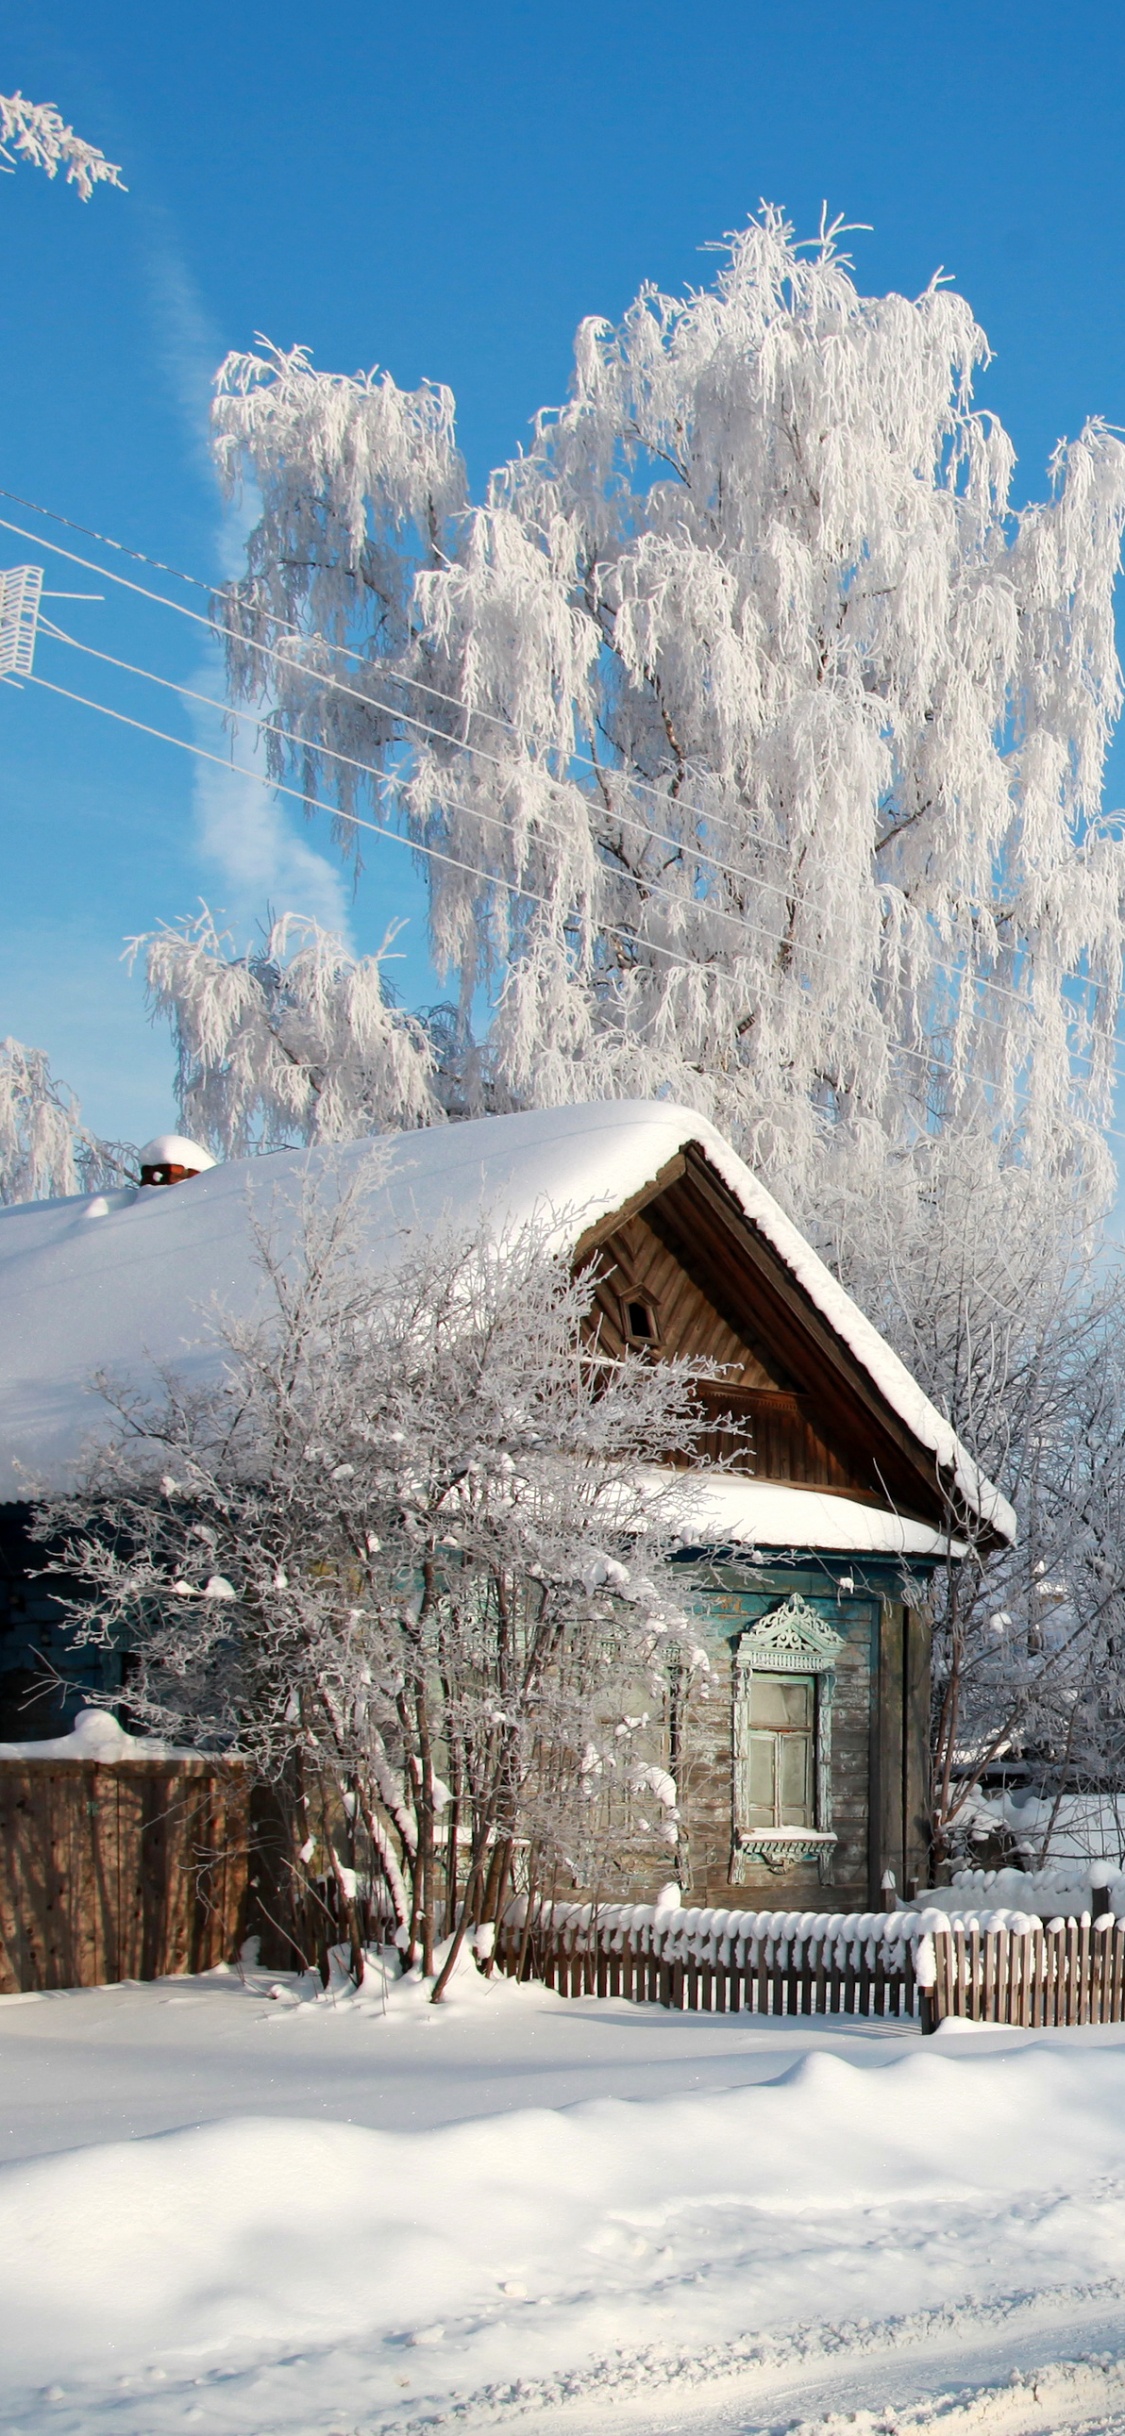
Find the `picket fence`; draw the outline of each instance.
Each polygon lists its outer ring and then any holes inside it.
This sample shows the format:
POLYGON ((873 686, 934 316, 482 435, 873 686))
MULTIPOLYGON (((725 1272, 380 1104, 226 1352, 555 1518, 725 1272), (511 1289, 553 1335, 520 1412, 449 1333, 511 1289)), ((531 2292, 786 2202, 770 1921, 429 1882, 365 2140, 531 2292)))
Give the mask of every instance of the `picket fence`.
POLYGON ((917 2020, 925 2033, 949 2016, 1020 2026, 1045 2027, 1125 2020, 1125 1919, 1104 1913, 1048 1922, 1014 1910, 951 1915, 934 1907, 853 1915, 539 1904, 531 1912, 523 1899, 509 1906, 496 1939, 496 1963, 508 1974, 541 1981, 564 1996, 622 1997, 678 2010, 781 2016, 839 2015, 870 2019, 917 2020))
POLYGON ((1017 1928, 990 1928, 987 1914, 977 1921, 956 1920, 933 1939, 933 1984, 928 1997, 933 2023, 948 2016, 1031 2027, 1053 2027, 1125 2021, 1125 1918, 1080 1916, 1046 1922, 1029 1918, 1017 1928))

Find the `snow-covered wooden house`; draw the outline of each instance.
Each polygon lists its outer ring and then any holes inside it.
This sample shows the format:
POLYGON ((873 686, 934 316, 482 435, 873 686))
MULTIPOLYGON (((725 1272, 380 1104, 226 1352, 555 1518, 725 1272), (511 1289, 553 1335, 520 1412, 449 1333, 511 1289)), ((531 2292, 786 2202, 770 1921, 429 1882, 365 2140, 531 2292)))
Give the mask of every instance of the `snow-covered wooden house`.
MULTIPOLYGON (((685 1561, 693 1564, 702 1629, 711 1644, 713 1693, 680 1795, 695 1900, 847 1908, 874 1900, 887 1867, 902 1890, 926 1869, 930 1679, 926 1585, 960 1530, 994 1542, 1013 1536, 1013 1513, 872 1326, 720 1134, 690 1111, 657 1103, 601 1103, 450 1125, 398 1138, 370 1212, 370 1258, 379 1261, 404 1224, 476 1224, 483 1210, 498 1228, 544 1215, 576 1265, 594 1267, 602 1343, 726 1364, 709 1455, 723 1451, 722 1412, 734 1412, 749 1433, 735 1470, 692 1469, 685 1561)), ((209 1304, 249 1311, 260 1288, 250 1215, 329 1163, 336 1172, 369 1152, 364 1144, 216 1167, 165 1189, 136 1189, 0 1211, 0 1738, 59 1732, 59 1701, 24 1706, 38 1672, 59 1668, 72 1706, 89 1686, 58 1636, 49 1601, 25 1573, 28 1488, 62 1486, 72 1475, 99 1411, 89 1383, 99 1368, 144 1378, 155 1360, 201 1378, 217 1357, 203 1317, 209 1304)))

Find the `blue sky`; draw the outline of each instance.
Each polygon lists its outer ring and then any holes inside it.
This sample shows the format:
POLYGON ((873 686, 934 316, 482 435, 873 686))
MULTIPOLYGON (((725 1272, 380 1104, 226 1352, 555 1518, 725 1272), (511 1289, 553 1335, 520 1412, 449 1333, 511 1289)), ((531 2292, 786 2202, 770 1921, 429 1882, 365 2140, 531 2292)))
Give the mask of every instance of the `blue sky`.
MULTIPOLYGON (((851 239, 861 287, 916 293, 943 263, 989 332, 996 359, 980 390, 1016 441, 1019 495, 1040 494, 1052 445, 1094 412, 1125 426, 1125 151, 1119 131, 1125 24, 1120 6, 838 4, 569 6, 340 5, 322 13, 281 0, 160 10, 133 0, 30 1, 0 24, 0 88, 49 100, 124 167, 130 193, 99 192, 88 206, 28 169, 0 182, 0 485, 205 578, 222 571, 226 537, 205 443, 208 379, 223 354, 263 333, 337 371, 384 364, 403 385, 429 375, 452 385, 473 480, 520 444, 535 408, 565 394, 574 326, 586 312, 617 316, 646 276, 672 289, 710 275, 702 248, 770 198, 810 231, 824 201, 873 232, 851 239)), ((123 939, 209 900, 243 941, 270 899, 346 920, 358 946, 375 946, 392 915, 408 915, 397 976, 408 1002, 432 1000, 421 889, 401 848, 374 852, 354 897, 325 834, 168 748, 38 691, 0 694, 0 1028, 46 1048, 98 1129, 142 1139, 172 1118, 169 1044, 146 1026, 140 989, 120 961, 123 939)), ((188 683, 213 682, 199 628, 120 593, 99 604, 58 604, 52 613, 91 643, 188 683)), ((162 726, 188 731, 176 701, 44 643, 37 668, 162 726)), ((0 566, 43 554, 0 530, 0 566)), ((60 560, 48 582, 69 591, 99 586, 60 560)), ((1125 750, 1116 751, 1110 797, 1125 801, 1125 750)))

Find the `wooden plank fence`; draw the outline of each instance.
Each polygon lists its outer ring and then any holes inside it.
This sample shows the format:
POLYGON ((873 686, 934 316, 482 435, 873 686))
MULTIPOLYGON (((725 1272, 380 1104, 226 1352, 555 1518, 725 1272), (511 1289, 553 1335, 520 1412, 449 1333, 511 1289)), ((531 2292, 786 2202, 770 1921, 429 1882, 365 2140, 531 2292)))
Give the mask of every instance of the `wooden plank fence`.
MULTIPOLYGON (((543 1906, 528 1925, 518 1902, 496 1929, 495 1955, 501 1971, 540 1981, 567 1997, 614 1997, 713 2014, 917 2020, 926 2031, 948 2016, 1038 2029, 1125 2021, 1125 1920, 1111 1917, 1100 1889, 1091 1914, 1045 1924, 1021 1914, 947 1917, 931 1909, 844 1916, 723 1912, 662 1913, 650 1907, 543 1906)), ((204 1970, 236 1956, 248 1929, 261 1931, 274 1969, 296 1960, 268 1811, 259 1815, 244 1767, 209 1760, 132 1758, 105 1764, 86 1760, 0 1760, 0 1995, 204 1970)))
POLYGON ((566 1933, 537 1928, 525 1942, 521 1925, 504 1923, 496 1940, 498 1966, 511 1976, 522 1969, 523 1978, 539 1980, 565 1997, 612 1996, 659 2004, 671 2010, 805 2016, 829 2014, 888 2019, 913 2019, 919 2014, 919 1992, 909 1945, 898 1969, 877 1946, 872 1958, 869 1943, 803 1946, 779 1938, 781 1956, 771 1951, 773 1941, 760 1937, 757 1956, 727 1961, 655 1952, 627 1934, 607 1942, 569 1939, 566 1933))
POLYGON ((847 1921, 835 1924, 834 1934, 801 1937, 780 1914, 773 1938, 761 1914, 747 1953, 726 1959, 677 1950, 672 1940, 614 1930, 537 1924, 528 1935, 520 1921, 505 1922, 497 1935, 496 1956, 501 1970, 541 1981, 565 1997, 614 1996, 680 2010, 779 2017, 828 2015, 887 2020, 917 2020, 927 2033, 948 2015, 1009 2026, 1058 2027, 1125 2021, 1125 1920, 1084 1916, 1049 1925, 993 1928, 978 1922, 936 1923, 933 1913, 902 1928, 887 1948, 871 1933, 849 1939, 847 1921))
POLYGON ((1017 1931, 974 1924, 957 1925, 933 1938, 935 1979, 931 1997, 934 2022, 948 2016, 1027 2027, 1054 2027, 1125 2021, 1125 1922, 1106 1915, 1095 1919, 1085 1916, 1017 1931))
POLYGON ((245 1770, 204 1760, 131 1759, 110 1764, 70 1760, 0 1761, 0 1994, 67 1988, 209 1968, 236 1955, 247 1927, 250 1837, 249 1796, 245 1770))

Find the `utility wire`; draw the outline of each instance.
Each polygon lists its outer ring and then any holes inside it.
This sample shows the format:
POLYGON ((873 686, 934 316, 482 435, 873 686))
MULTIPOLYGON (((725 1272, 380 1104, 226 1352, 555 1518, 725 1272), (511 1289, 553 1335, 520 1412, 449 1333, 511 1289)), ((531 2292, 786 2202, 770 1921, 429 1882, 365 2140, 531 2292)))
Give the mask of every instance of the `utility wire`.
MULTIPOLYGON (((230 708, 215 698, 79 641, 49 620, 40 618, 40 629, 52 638, 84 654, 127 673, 147 680, 186 699, 228 716, 230 708)), ((770 933, 763 924, 751 922, 744 913, 718 909, 704 900, 683 897, 653 882, 644 882, 645 895, 666 901, 679 911, 697 909, 710 915, 712 919, 727 921, 746 933, 763 939, 775 946, 787 946, 792 943, 782 934, 770 933)), ((317 751, 371 779, 379 789, 389 790, 394 783, 389 776, 370 765, 329 746, 320 746, 317 751)), ((450 808, 471 812, 482 823, 507 833, 507 825, 501 816, 463 805, 450 797, 450 808)), ((666 949, 621 925, 613 924, 615 934, 628 938, 652 952, 673 959, 674 951, 666 949)), ((287 741, 287 731, 251 712, 246 715, 259 732, 271 733, 287 741)), ((547 906, 551 900, 515 881, 503 881, 507 888, 547 906)), ((830 961, 827 950, 807 942, 800 953, 822 962, 830 961)), ((1002 1031, 1003 1027, 995 1018, 981 1016, 976 1020, 989 1028, 1002 1031)), ((674 958, 678 971, 699 969, 680 956, 674 958)), ((463 863, 457 866, 486 879, 489 875, 473 865, 463 863)), ((351 820, 352 816, 336 811, 333 817, 351 820)), ((399 835, 393 830, 381 829, 379 835, 399 835)), ((436 850, 419 847, 417 851, 432 853, 436 850)), ((314 799, 302 796, 301 800, 309 805, 314 799)), ((224 762, 225 767, 242 767, 224 762)), ((966 1067, 964 1073, 974 1071, 966 1067)))
MULTIPOLYGON (((461 752, 468 752, 500 769, 507 766, 498 755, 488 753, 484 747, 448 736, 446 731, 327 672, 308 670, 295 656, 248 634, 213 615, 205 616, 155 591, 30 532, 0 516, 0 527, 38 547, 43 547, 100 576, 203 627, 212 636, 218 634, 281 665, 291 673, 295 670, 322 688, 342 694, 368 711, 377 711, 461 752)), ((683 851, 683 841, 648 828, 646 824, 618 808, 617 817, 655 843, 683 851)), ((696 847, 696 859, 742 883, 755 884, 753 875, 726 864, 696 847)), ((490 711, 473 711, 468 714, 504 726, 520 744, 528 741, 513 724, 490 711)), ((665 792, 646 781, 630 779, 627 784, 665 804, 668 800, 665 792)), ((423 689, 465 716, 467 707, 455 697, 426 684, 423 689)), ((536 774, 557 791, 568 793, 567 782, 537 763, 536 774)), ((571 756, 603 779, 616 774, 601 770, 591 757, 576 752, 571 756)), ((264 613, 271 622, 304 641, 299 629, 269 610, 264 613)), ((407 674, 387 671, 387 682, 419 686, 424 682, 407 674)), ((683 808, 701 821, 715 817, 700 806, 687 803, 683 808)), ((756 831, 765 849, 779 853, 784 850, 780 842, 756 831)), ((325 648, 360 661, 363 656, 346 646, 329 644, 325 648)), ((286 742, 301 742, 284 730, 286 742)), ((217 596, 222 598, 222 587, 217 587, 217 596)), ((184 578, 195 584, 199 579, 184 578)))
MULTIPOLYGON (((552 901, 541 893, 487 871, 465 859, 403 837, 399 831, 335 807, 301 790, 234 762, 224 756, 32 673, 29 682, 63 699, 106 716, 113 721, 189 753, 236 776, 248 778, 315 811, 394 842, 491 885, 502 885, 514 896, 549 906, 552 901)), ((962 1066, 900 1041, 889 1044, 891 1055, 908 1057, 927 1069, 978 1082, 990 1089, 995 1078, 982 1077, 974 1067, 962 1066)), ((699 967, 622 925, 614 925, 615 934, 642 948, 647 954, 663 956, 679 970, 697 972, 699 967)), ((1109 1127, 1097 1128, 1107 1138, 1125 1141, 1125 1134, 1109 1127)), ((725 917, 740 927, 754 928, 735 915, 725 917)), ((155 680, 175 691, 182 690, 167 680, 155 680)), ((775 935, 762 931, 760 935, 772 940, 775 935)))
POLYGON ((169 574, 188 585, 203 591, 211 597, 221 588, 210 585, 200 579, 119 541, 27 499, 0 486, 0 498, 5 498, 38 515, 114 550, 132 560, 169 574))
MULTIPOLYGON (((293 657, 212 617, 206 617, 152 590, 46 540, 0 517, 0 528, 8 530, 37 546, 42 546, 80 566, 145 598, 188 618, 211 634, 218 632, 279 662, 291 670, 296 664, 293 657)), ((322 672, 301 671, 316 683, 356 701, 365 709, 379 711, 393 719, 399 719, 458 751, 471 754, 498 768, 507 767, 499 756, 487 753, 484 748, 450 738, 446 733, 391 704, 383 702, 364 690, 347 685, 340 679, 322 672)), ((780 896, 785 902, 810 903, 809 897, 784 886, 726 863, 696 845, 690 850, 695 860, 744 885, 780 896)), ((941 972, 963 987, 968 978, 974 991, 979 990, 1002 997, 1023 1009, 1025 1013, 1034 1013, 1027 1000, 1020 992, 984 976, 967 976, 956 967, 936 962, 932 969, 941 972)), ((619 807, 614 807, 614 815, 626 826, 637 829, 651 843, 668 845, 678 853, 685 851, 683 840, 652 830, 634 816, 630 816, 619 807)), ((663 894, 679 907, 684 901, 670 892, 661 890, 658 883, 627 871, 622 876, 649 894, 663 894)), ((1121 1045, 1118 1035, 1087 1022, 1085 1027, 1091 1040, 1099 1040, 1116 1050, 1121 1045)), ((290 745, 301 742, 286 728, 258 719, 257 724, 268 729, 290 745)), ((549 785, 566 796, 569 792, 566 782, 537 766, 537 774, 546 779, 549 785)), ((629 779, 629 786, 654 795, 659 801, 667 803, 667 796, 647 782, 629 779)), ((471 716, 482 716, 506 727, 518 741, 524 741, 512 724, 489 712, 475 713, 471 716)), ((464 713, 465 707, 456 697, 440 693, 439 689, 427 686, 424 689, 464 713)), ((350 758, 321 743, 311 747, 316 753, 345 761, 350 758)), ((684 809, 700 820, 713 818, 701 806, 684 804, 684 809)), ((723 919, 737 921, 746 917, 711 906, 710 910, 723 919)), ((355 762, 354 767, 382 781, 383 774, 374 771, 369 764, 355 762)), ((164 563, 147 559, 144 553, 129 551, 128 555, 160 568, 164 563)), ((783 852, 780 842, 762 837, 762 843, 772 851, 783 852)), ((611 774, 598 771, 598 766, 586 756, 574 756, 604 777, 611 774)), ((181 579, 206 592, 210 589, 194 577, 182 576, 181 579)), ((420 685, 422 681, 408 676, 401 678, 396 676, 392 681, 420 685)), ((344 651, 345 656, 356 658, 360 656, 344 647, 332 645, 330 649, 344 651)), ((54 511, 40 509, 32 504, 35 513, 53 517, 54 511)), ((284 625, 284 621, 267 612, 275 624, 284 625)), ((1080 1009, 1075 1009, 1073 1020, 1082 1021, 1080 1009)), ((125 545, 110 541, 107 546, 124 549, 125 545)), ((323 807, 334 817, 338 816, 333 807, 323 807)), ((487 820, 490 816, 477 811, 476 817, 487 820)), ((547 903, 552 901, 540 896, 536 901, 547 903)), ((65 524, 71 521, 60 517, 56 520, 65 524)), ((151 676, 152 672, 134 671, 139 674, 151 676)), ((74 648, 92 649, 75 643, 74 648)), ((229 711, 230 705, 221 705, 223 711, 229 711)), ((298 629, 290 626, 289 631, 298 634, 298 629)), ((456 808, 477 810, 473 807, 461 806, 456 808)), ((153 678, 155 682, 164 683, 169 681, 153 678)), ((77 527, 84 532, 93 529, 77 527)), ((166 569, 178 575, 179 570, 166 569)), ((533 896, 535 891, 522 891, 533 896)), ((803 951, 816 953, 815 948, 803 951)), ((121 667, 130 665, 120 661, 121 667)))
MULTIPOLYGON (((55 683, 33 672, 26 681, 80 706, 101 713, 116 722, 196 756, 237 777, 246 778, 301 803, 306 809, 323 812, 328 816, 403 845, 412 851, 495 883, 495 878, 460 858, 406 838, 400 832, 325 803, 319 799, 199 745, 55 683)), ((551 901, 513 882, 502 881, 498 884, 546 905, 551 901)))
MULTIPOLYGON (((245 715, 258 732, 272 735, 287 743, 291 741, 288 731, 275 722, 252 712, 231 714, 230 706, 207 694, 76 639, 48 619, 40 617, 41 630, 63 644, 106 665, 145 680, 226 717, 245 715)), ((696 907, 714 920, 724 921, 777 947, 793 944, 785 934, 772 933, 761 923, 753 923, 743 911, 715 906, 711 901, 680 895, 655 881, 634 881, 634 885, 643 889, 646 897, 668 902, 679 915, 696 907)), ((390 791, 395 783, 386 772, 324 743, 316 748, 319 754, 367 778, 382 791, 390 791)), ((446 798, 450 808, 469 812, 480 822, 506 835, 509 827, 502 816, 446 798)), ((520 883, 504 879, 503 886, 538 903, 549 905, 555 901, 520 883)), ((673 954, 620 925, 613 925, 619 934, 658 954, 673 954)), ((800 946, 799 954, 822 962, 829 961, 828 951, 809 941, 800 946)), ((486 879, 491 875, 448 855, 441 859, 486 879)), ((1003 1027, 997 1019, 979 1013, 975 1021, 999 1032, 1003 1027)), ((955 968, 940 964, 936 969, 958 979, 955 968)), ((1117 1078, 1125 1081, 1125 1073, 1114 1058, 1113 1071, 1117 1078)), ((1115 1036, 1099 1033, 1115 1049, 1120 1046, 1115 1036)), ((679 969, 694 969, 682 957, 674 959, 679 969)), ((331 816, 350 821, 355 817, 336 810, 331 816)), ((1027 1012, 1027 1002, 1013 992, 1009 993, 1027 1012)), ((380 828, 379 835, 398 835, 394 830, 380 828)), ((565 843, 565 834, 556 829, 553 833, 565 843)), ((313 799, 300 795, 299 800, 309 804, 313 799)), ((809 904, 808 898, 798 898, 797 902, 809 904)), ((973 1070, 967 1067, 960 1069, 967 1074, 973 1070)), ((365 825, 355 818, 356 827, 365 825)), ((419 847, 417 851, 436 851, 419 847)), ((769 882, 759 884, 769 889, 769 882)))

